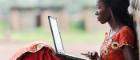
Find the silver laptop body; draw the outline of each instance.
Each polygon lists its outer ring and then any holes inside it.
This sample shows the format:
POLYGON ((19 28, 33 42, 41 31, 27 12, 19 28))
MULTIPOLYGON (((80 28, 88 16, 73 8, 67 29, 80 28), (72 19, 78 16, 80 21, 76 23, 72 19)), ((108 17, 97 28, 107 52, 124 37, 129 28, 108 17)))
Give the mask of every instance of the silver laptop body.
POLYGON ((86 60, 81 58, 75 57, 73 56, 65 53, 63 44, 62 40, 59 29, 58 30, 57 18, 56 17, 48 16, 49 23, 52 35, 55 48, 57 54, 62 55, 62 56, 68 58, 64 60, 86 60))

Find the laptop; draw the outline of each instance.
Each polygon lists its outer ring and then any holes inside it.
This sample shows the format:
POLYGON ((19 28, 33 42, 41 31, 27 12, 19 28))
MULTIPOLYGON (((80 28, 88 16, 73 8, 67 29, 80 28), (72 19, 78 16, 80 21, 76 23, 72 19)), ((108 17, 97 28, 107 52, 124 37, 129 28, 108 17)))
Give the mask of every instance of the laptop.
POLYGON ((63 44, 62 40, 59 29, 58 30, 57 18, 56 17, 48 16, 49 23, 52 35, 55 48, 57 54, 64 57, 65 58, 67 58, 63 60, 84 60, 86 59, 79 58, 72 55, 70 55, 66 53, 65 53, 63 44))

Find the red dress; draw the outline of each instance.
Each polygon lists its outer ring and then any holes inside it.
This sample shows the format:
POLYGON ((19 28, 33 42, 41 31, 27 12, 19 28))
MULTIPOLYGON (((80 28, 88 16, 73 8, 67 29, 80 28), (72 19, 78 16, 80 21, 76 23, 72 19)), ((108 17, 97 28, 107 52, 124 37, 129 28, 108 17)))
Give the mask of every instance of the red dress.
POLYGON ((115 35, 114 34, 112 38, 109 38, 109 34, 107 32, 106 34, 105 41, 104 41, 102 46, 101 47, 101 60, 126 60, 124 58, 123 51, 121 47, 125 45, 129 46, 133 48, 134 46, 135 36, 133 31, 127 26, 123 26, 119 31, 119 33, 118 31, 115 35))

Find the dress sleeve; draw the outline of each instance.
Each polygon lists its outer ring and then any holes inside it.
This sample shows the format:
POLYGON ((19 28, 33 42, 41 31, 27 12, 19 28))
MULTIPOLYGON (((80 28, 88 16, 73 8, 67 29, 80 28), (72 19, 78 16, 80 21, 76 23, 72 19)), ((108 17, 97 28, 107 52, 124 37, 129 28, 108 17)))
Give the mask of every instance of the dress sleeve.
POLYGON ((129 46, 133 48, 134 43, 135 39, 135 35, 133 31, 129 28, 126 28, 122 30, 119 35, 119 39, 120 47, 125 46, 123 45, 128 46, 129 46))

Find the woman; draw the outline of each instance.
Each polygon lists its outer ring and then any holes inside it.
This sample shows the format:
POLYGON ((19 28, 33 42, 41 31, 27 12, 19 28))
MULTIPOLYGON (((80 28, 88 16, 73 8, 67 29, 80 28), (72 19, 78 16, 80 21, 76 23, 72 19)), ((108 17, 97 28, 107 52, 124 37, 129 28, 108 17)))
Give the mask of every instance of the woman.
POLYGON ((97 52, 96 51, 93 55, 93 52, 90 52, 86 54, 82 54, 85 55, 91 59, 92 60, 99 60, 97 59, 104 60, 137 60, 135 56, 136 55, 137 45, 137 39, 135 30, 134 25, 132 18, 128 13, 129 0, 98 0, 98 1, 97 5, 98 9, 96 13, 98 21, 102 24, 108 23, 111 29, 110 28, 110 32, 105 34, 105 39, 101 47, 100 55, 99 57, 97 52))

